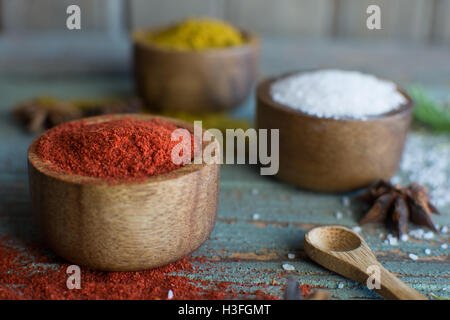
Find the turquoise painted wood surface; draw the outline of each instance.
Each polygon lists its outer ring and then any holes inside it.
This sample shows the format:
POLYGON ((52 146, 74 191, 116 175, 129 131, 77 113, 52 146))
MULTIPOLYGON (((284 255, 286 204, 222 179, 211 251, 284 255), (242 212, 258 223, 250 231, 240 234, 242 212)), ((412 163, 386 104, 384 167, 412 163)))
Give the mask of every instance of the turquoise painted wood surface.
MULTIPOLYGON (((198 263, 198 271, 189 277, 218 281, 230 281, 251 284, 243 289, 251 291, 259 288, 268 293, 281 297, 287 274, 292 274, 302 283, 323 288, 330 291, 334 299, 377 299, 381 297, 366 288, 326 270, 310 261, 302 251, 303 234, 313 226, 328 224, 341 224, 352 227, 357 226, 364 209, 353 200, 347 209, 341 200, 344 195, 320 194, 304 191, 282 183, 272 178, 260 176, 255 168, 241 165, 227 165, 222 167, 219 214, 216 226, 209 240, 193 254, 215 262, 211 264, 198 263), (285 263, 293 264, 295 271, 285 272, 281 266, 285 263), (344 217, 337 219, 335 211, 342 211, 344 217), (288 259, 289 252, 297 255, 295 259, 288 259), (274 279, 280 285, 270 285, 274 279)), ((25 241, 35 241, 40 238, 32 219, 28 192, 26 168, 26 151, 34 136, 25 133, 13 120, 9 111, 15 103, 38 94, 52 94, 62 97, 87 97, 128 94, 132 93, 132 86, 128 77, 43 77, 31 76, 0 78, 0 237, 6 235, 13 236, 25 241)), ((412 287, 424 294, 432 293, 442 297, 449 297, 450 283, 450 262, 448 250, 440 247, 449 241, 448 233, 437 234, 430 240, 413 240, 394 246, 385 243, 381 236, 393 231, 382 225, 363 226, 361 233, 383 265, 412 287), (420 257, 416 262, 407 257, 410 252, 420 257), (426 248, 432 250, 430 255, 423 253, 426 248)), ((409 149, 417 159, 434 148, 445 157, 450 155, 450 137, 415 130, 410 132, 409 143, 420 147, 409 149)), ((450 206, 446 204, 440 206, 443 215, 434 217, 435 223, 442 225, 450 224, 450 206)), ((448 83, 441 81, 433 86, 439 96, 449 96, 448 83)), ((250 101, 236 113, 248 117, 253 117, 253 101, 250 101)), ((447 159, 442 174, 448 183, 450 170, 447 159)), ((273 64, 267 64, 262 69, 274 71, 283 69, 273 64)), ((412 175, 407 171, 399 173, 399 179, 408 180, 412 175)), ((266 51, 266 61, 276 59, 266 51)), ((3 283, 0 273, 0 286, 15 285, 3 283)), ((352 199, 353 194, 346 195, 352 199)))

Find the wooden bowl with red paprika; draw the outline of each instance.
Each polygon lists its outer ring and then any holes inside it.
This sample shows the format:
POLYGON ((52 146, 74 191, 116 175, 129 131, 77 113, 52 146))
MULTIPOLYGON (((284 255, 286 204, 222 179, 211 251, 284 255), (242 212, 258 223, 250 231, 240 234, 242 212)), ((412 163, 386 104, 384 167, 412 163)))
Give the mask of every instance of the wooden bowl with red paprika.
MULTIPOLYGON (((72 173, 71 169, 59 170, 41 154, 44 136, 48 137, 52 130, 57 130, 59 126, 51 129, 33 141, 28 152, 29 181, 31 197, 34 211, 38 224, 49 247, 57 254, 73 263, 95 269, 109 271, 134 271, 152 268, 168 264, 188 255, 201 246, 213 230, 217 213, 219 193, 219 163, 186 164, 164 173, 136 179, 125 178, 114 180, 72 173)), ((84 125, 100 124, 127 119, 149 122, 163 121, 193 133, 193 125, 177 120, 149 115, 114 115, 89 118, 84 119, 84 125)), ((134 159, 133 148, 127 147, 128 158, 118 163, 128 163, 134 159)), ((109 136, 105 143, 117 143, 118 148, 128 146, 127 142, 113 142, 109 136)), ((219 142, 213 139, 207 143, 203 142, 203 149, 219 142)), ((64 144, 69 150, 77 147, 74 143, 69 141, 64 144)), ((88 134, 103 134, 96 126, 88 134)), ((58 159, 57 152, 50 153, 53 145, 49 144, 49 154, 58 159)), ((68 126, 78 126, 80 120, 64 124, 68 126)), ((114 170, 99 165, 98 170, 114 170)), ((135 147, 145 151, 146 147, 139 144, 135 147)), ((110 152, 98 147, 97 153, 110 152)), ((161 153, 152 153, 152 157, 161 157, 161 153)), ((86 159, 95 169, 92 159, 86 159)), ((64 158, 59 163, 68 164, 64 158)), ((215 150, 219 150, 218 146, 214 145, 215 150)), ((169 142, 162 141, 163 146, 169 142)), ((143 170, 151 170, 145 166, 143 170)), ((116 135, 120 138, 120 132, 116 135)))

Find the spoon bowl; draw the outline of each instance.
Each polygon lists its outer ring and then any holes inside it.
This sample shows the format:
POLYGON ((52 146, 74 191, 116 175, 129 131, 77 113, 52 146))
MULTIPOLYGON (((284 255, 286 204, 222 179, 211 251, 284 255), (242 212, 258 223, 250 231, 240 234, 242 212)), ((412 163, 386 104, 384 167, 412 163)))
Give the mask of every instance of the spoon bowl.
POLYGON ((368 286, 376 291, 381 295, 388 299, 415 300, 427 300, 424 296, 408 286, 393 275, 380 264, 367 244, 358 234, 347 228, 340 226, 324 226, 311 229, 305 236, 304 250, 312 260, 326 268, 346 277, 368 286))
POLYGON ((339 252, 350 251, 358 248, 361 244, 361 240, 359 236, 349 230, 345 228, 337 227, 329 227, 325 228, 318 228, 312 229, 309 235, 309 240, 317 246, 321 248, 325 251, 334 251, 339 252))

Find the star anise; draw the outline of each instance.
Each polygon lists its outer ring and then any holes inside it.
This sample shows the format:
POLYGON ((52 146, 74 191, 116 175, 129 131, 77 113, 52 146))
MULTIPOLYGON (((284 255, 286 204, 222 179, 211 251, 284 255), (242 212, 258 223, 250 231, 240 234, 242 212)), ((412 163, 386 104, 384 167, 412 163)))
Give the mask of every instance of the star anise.
POLYGON ((403 187, 400 185, 393 185, 385 180, 380 180, 374 184, 364 193, 359 197, 363 200, 373 205, 370 209, 360 221, 360 224, 373 223, 387 221, 391 220, 397 230, 399 237, 407 233, 407 227, 408 221, 418 225, 423 225, 437 232, 437 230, 431 218, 431 213, 439 214, 437 208, 431 204, 429 193, 427 188, 418 184, 414 183, 407 187, 403 187))

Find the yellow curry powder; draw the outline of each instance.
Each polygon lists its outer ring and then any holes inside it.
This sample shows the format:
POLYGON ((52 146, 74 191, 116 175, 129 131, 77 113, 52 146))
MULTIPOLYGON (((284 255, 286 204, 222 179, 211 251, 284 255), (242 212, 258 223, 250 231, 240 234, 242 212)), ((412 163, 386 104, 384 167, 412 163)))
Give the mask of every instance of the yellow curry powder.
POLYGON ((173 26, 153 34, 149 34, 147 39, 153 43, 166 48, 180 50, 194 50, 199 51, 212 48, 221 48, 241 45, 245 42, 244 38, 240 31, 228 23, 217 19, 207 18, 199 18, 195 19, 191 18, 181 22, 173 26))

